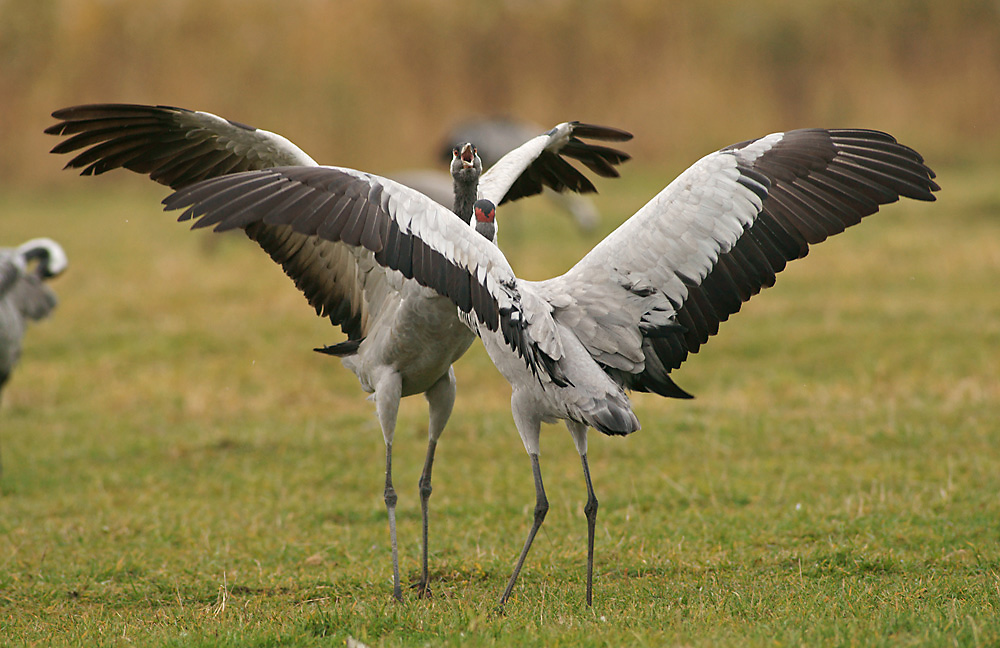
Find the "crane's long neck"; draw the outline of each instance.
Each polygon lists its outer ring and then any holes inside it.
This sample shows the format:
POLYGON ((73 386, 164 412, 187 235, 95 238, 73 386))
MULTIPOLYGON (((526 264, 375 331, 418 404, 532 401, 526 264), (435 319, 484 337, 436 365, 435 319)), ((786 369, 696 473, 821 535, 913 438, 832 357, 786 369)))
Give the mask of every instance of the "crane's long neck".
POLYGON ((453 184, 454 190, 454 199, 453 212, 463 220, 467 224, 471 224, 473 219, 474 209, 474 205, 477 199, 478 185, 478 179, 469 182, 456 177, 453 184))

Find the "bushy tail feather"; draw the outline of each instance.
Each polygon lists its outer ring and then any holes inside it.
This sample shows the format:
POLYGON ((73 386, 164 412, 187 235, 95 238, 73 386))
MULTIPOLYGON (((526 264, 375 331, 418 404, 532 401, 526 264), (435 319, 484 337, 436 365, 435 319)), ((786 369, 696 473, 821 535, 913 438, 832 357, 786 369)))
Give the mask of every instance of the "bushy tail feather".
POLYGON ((623 407, 620 403, 605 402, 602 407, 586 416, 588 425, 607 435, 627 435, 639 430, 641 426, 636 416, 627 403, 623 407))

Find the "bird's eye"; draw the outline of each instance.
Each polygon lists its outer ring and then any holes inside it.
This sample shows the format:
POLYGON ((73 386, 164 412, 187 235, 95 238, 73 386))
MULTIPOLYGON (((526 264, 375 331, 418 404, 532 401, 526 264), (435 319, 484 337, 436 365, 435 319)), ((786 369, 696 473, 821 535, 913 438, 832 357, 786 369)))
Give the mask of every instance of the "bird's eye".
POLYGON ((453 150, 453 154, 454 156, 458 156, 460 153, 460 151, 458 147, 454 147, 453 150))

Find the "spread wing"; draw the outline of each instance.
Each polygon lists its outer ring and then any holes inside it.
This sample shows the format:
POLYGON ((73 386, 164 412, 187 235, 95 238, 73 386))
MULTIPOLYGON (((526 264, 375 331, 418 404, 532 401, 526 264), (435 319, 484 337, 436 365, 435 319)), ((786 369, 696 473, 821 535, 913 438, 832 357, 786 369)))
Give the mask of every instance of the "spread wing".
POLYGON ((298 147, 280 135, 225 119, 209 113, 173 107, 124 104, 92 104, 60 109, 51 115, 60 121, 47 129, 45 133, 68 137, 51 149, 53 153, 76 153, 65 168, 82 169, 82 175, 96 175, 121 167, 149 176, 155 181, 175 189, 212 177, 249 170, 292 165, 315 166, 316 162, 298 147))
MULTIPOLYGON (((97 104, 61 109, 52 114, 60 121, 45 132, 68 137, 51 150, 55 153, 78 153, 66 166, 81 169, 83 175, 97 175, 116 168, 126 168, 178 190, 202 180, 250 170, 284 166, 316 167, 316 162, 294 144, 279 135, 203 112, 174 107, 121 104, 97 104)), ((247 235, 258 243, 287 273, 318 313, 340 326, 350 340, 358 340, 367 335, 371 314, 381 312, 388 300, 397 299, 401 280, 389 276, 373 260, 370 253, 337 243, 298 235, 287 227, 260 225, 246 228, 247 235)))
POLYGON ((519 283, 501 251, 447 209, 415 191, 386 178, 349 169, 322 167, 283 167, 231 175, 209 180, 175 192, 163 201, 168 210, 185 209, 179 220, 195 220, 194 227, 214 226, 216 230, 268 228, 275 231, 293 233, 296 239, 318 247, 333 244, 366 251, 380 268, 394 272, 448 298, 481 329, 500 332, 507 345, 535 372, 552 371, 553 359, 546 351, 547 338, 536 340, 531 334, 533 312, 522 305, 519 283))
POLYGON ((576 122, 564 122, 545 133, 531 139, 509 152, 481 176, 478 195, 497 205, 540 193, 545 186, 560 192, 568 190, 579 193, 595 193, 596 189, 591 181, 565 158, 571 158, 579 161, 596 174, 603 177, 619 177, 616 166, 630 159, 629 155, 614 148, 583 141, 583 138, 604 141, 626 141, 632 138, 632 134, 619 129, 576 122))
POLYGON ((677 397, 690 396, 672 382, 668 374, 717 332, 720 324, 763 288, 771 286, 787 262, 806 255, 810 246, 840 232, 902 196, 930 201, 938 187, 920 155, 883 132, 862 130, 796 130, 737 144, 706 156, 690 167, 561 277, 539 284, 554 309, 553 317, 572 327, 596 360, 626 387, 677 397))

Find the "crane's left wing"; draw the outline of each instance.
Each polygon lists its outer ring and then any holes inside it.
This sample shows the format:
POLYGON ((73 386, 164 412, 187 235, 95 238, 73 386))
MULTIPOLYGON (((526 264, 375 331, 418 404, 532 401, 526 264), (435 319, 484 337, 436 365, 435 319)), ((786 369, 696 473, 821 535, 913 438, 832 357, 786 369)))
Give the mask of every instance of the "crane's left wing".
POLYGON ((614 148, 583 141, 583 138, 604 141, 626 141, 632 138, 631 133, 615 128, 575 122, 564 122, 545 133, 531 139, 509 152, 483 174, 480 180, 479 195, 497 205, 540 193, 546 187, 562 192, 568 190, 579 193, 594 193, 596 189, 591 181, 564 158, 574 158, 601 177, 619 177, 616 166, 631 158, 628 154, 614 148))
POLYGON ((538 285, 553 307, 556 320, 571 326, 597 361, 625 387, 677 397, 689 397, 667 375, 718 331, 719 325, 764 287, 771 286, 787 262, 806 255, 810 246, 840 232, 902 196, 930 202, 939 186, 919 154, 879 131, 811 129, 779 133, 731 146, 704 157, 685 171, 564 275, 538 285))
POLYGON ((242 227, 252 235, 261 228, 291 234, 295 239, 346 245, 365 252, 381 267, 395 271, 451 300, 463 312, 473 317, 478 327, 501 332, 506 343, 516 352, 533 372, 547 371, 557 383, 560 378, 553 364, 559 355, 548 336, 532 337, 532 310, 522 308, 518 281, 501 251, 446 208, 420 193, 386 178, 346 168, 320 166, 316 167, 279 167, 218 177, 178 190, 163 201, 167 210, 185 209, 178 220, 195 220, 194 227, 214 227, 217 232, 242 227))
POLYGON ((133 104, 90 104, 56 110, 53 115, 59 122, 47 128, 45 133, 67 137, 52 149, 52 153, 77 153, 65 167, 82 169, 81 175, 96 175, 121 167, 149 176, 155 181, 175 189, 212 177, 249 170, 292 165, 315 166, 316 162, 297 146, 281 135, 226 119, 207 112, 174 107, 133 104))

